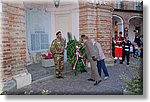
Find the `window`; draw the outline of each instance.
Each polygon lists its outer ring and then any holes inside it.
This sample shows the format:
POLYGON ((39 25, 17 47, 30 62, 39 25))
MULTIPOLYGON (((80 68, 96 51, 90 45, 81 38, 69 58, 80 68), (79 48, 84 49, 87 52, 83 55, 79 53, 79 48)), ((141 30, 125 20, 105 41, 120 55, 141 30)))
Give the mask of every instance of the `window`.
POLYGON ((48 37, 49 39, 48 34, 48 33, 43 32, 39 31, 37 31, 33 34, 31 34, 31 50, 34 51, 42 50, 47 49, 49 48, 49 44, 48 37))
POLYGON ((121 9, 121 1, 123 0, 116 0, 115 3, 115 8, 120 9, 121 9))
POLYGON ((34 9, 27 9, 26 21, 27 25, 27 42, 29 51, 40 52, 38 51, 48 50, 49 48, 50 36, 51 28, 50 23, 51 25, 50 16, 51 18, 50 12, 47 12, 44 10, 36 8, 32 8, 34 9))
POLYGON ((140 11, 142 10, 142 6, 141 2, 143 1, 140 0, 136 0, 135 5, 135 10, 140 11))

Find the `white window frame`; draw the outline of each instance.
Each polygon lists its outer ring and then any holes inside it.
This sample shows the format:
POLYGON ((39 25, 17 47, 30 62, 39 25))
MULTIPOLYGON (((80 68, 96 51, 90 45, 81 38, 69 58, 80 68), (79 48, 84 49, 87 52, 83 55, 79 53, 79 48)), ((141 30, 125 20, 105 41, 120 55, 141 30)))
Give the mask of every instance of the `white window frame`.
MULTIPOLYGON (((39 51, 44 51, 49 49, 49 36, 48 33, 46 33, 42 31, 36 31, 35 33, 33 33, 30 35, 31 36, 31 39, 30 40, 31 40, 31 50, 32 52, 39 52, 39 51), (39 42, 37 42, 37 44, 34 45, 32 45, 32 40, 33 40, 32 37, 33 35, 39 37, 38 41, 39 40, 39 42), (42 41, 42 37, 44 35, 48 36, 46 38, 47 38, 46 40, 48 40, 46 42, 43 43, 42 41), (42 48, 42 46, 44 44, 47 45, 47 48, 42 48), (33 48, 36 48, 35 46, 39 45, 39 48, 38 49, 33 49, 33 48), (33 47, 34 46, 34 47, 33 47)), ((36 41, 34 43, 36 43, 36 41)), ((44 39, 45 40, 45 39, 44 39)))
MULTIPOLYGON (((27 48, 29 52, 41 52, 49 50, 50 42, 49 44, 50 40, 51 36, 50 38, 51 30, 51 20, 50 20, 51 16, 50 12, 48 13, 44 13, 44 15, 47 14, 49 15, 48 18, 50 21, 50 22, 47 23, 47 21, 43 21, 45 22, 44 25, 46 22, 46 26, 44 26, 44 27, 39 24, 35 26, 38 26, 35 28, 34 26, 30 26, 32 25, 30 21, 32 18, 30 18, 31 14, 30 10, 28 8, 29 12, 26 12, 27 18, 26 17, 27 27, 27 48), (40 34, 42 35, 39 35, 39 40, 38 44, 40 44, 39 48, 40 46, 40 48, 36 50, 34 50, 32 46, 34 46, 32 44, 32 40, 31 36, 35 35, 36 34, 40 34), (47 35, 47 39, 45 39, 49 41, 46 43, 47 45, 48 43, 48 47, 45 49, 43 49, 41 48, 42 44, 45 44, 45 43, 41 43, 41 37, 43 34, 46 35, 47 35)), ((34 12, 36 12, 35 10, 34 12)), ((41 12, 40 10, 39 12, 41 12)))
POLYGON ((121 9, 121 4, 122 0, 115 0, 115 8, 117 9, 121 9))

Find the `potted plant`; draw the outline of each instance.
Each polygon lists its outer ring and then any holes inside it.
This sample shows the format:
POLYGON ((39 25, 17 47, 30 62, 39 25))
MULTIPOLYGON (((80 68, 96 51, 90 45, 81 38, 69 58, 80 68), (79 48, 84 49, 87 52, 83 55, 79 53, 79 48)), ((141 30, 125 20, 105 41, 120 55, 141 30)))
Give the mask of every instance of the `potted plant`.
POLYGON ((41 62, 43 67, 48 67, 55 66, 54 61, 53 57, 54 59, 54 55, 52 53, 48 52, 49 53, 42 53, 41 56, 42 54, 42 58, 41 62))

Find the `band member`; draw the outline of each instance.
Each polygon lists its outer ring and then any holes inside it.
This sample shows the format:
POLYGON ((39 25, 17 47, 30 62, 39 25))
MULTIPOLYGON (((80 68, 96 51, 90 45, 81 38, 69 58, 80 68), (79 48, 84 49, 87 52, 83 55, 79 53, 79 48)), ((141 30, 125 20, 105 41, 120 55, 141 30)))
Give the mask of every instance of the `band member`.
POLYGON ((116 31, 115 33, 115 42, 116 40, 115 49, 115 55, 114 59, 115 61, 114 62, 115 64, 119 56, 120 63, 121 65, 122 59, 122 45, 123 41, 122 32, 119 32, 119 38, 116 31))

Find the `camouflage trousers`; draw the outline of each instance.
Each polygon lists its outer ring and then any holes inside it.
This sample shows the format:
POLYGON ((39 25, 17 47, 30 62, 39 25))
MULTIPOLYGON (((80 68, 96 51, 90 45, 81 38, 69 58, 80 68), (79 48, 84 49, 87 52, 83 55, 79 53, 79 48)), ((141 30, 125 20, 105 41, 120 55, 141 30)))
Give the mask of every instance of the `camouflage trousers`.
POLYGON ((55 71, 56 75, 56 78, 58 76, 62 76, 63 75, 64 65, 64 55, 62 54, 55 54, 54 58, 54 62, 56 67, 55 71))

